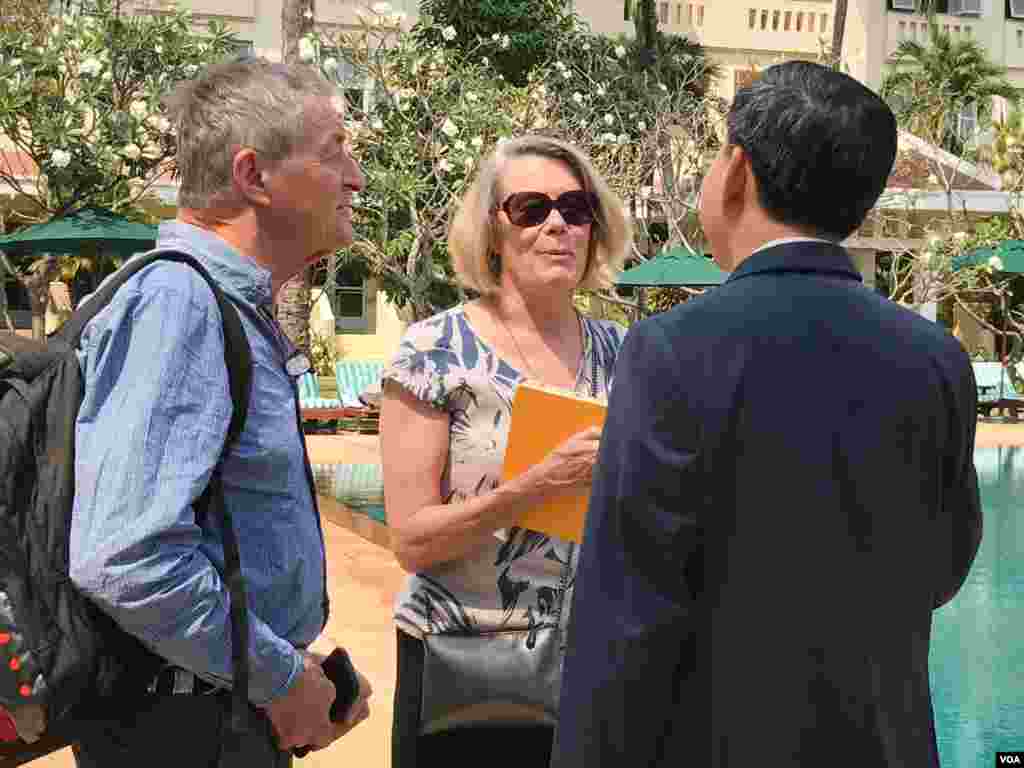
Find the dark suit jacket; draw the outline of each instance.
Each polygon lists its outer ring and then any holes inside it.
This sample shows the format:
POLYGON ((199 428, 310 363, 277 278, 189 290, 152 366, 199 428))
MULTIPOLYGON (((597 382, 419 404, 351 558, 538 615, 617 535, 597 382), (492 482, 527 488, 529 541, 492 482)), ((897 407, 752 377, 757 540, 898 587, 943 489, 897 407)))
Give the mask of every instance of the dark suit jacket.
POLYGON ((967 354, 946 330, 866 289, 843 248, 819 242, 778 245, 752 255, 714 292, 633 326, 620 353, 592 494, 570 627, 554 765, 558 768, 829 766, 924 768, 939 765, 927 675, 932 610, 953 596, 965 579, 981 539, 981 514, 973 460, 977 394, 967 354))

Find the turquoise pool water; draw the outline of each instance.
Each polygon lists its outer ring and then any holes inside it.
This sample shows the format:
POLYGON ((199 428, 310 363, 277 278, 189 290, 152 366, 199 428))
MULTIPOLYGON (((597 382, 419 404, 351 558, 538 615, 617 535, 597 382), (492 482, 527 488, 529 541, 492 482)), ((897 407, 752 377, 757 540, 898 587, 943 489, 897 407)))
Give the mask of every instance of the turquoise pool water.
POLYGON ((943 768, 976 768, 995 765, 995 751, 1024 750, 1024 448, 978 448, 974 454, 984 511, 984 534, 980 550, 964 587, 951 602, 934 613, 930 670, 937 735, 943 768))
MULTIPOLYGON (((995 765, 995 751, 1024 750, 1024 448, 978 448, 975 455, 985 519, 984 539, 967 581, 955 599, 934 614, 930 667, 937 735, 943 768, 980 768, 995 765)), ((379 465, 313 465, 319 492, 334 498, 353 509, 384 523, 383 485, 379 465)))

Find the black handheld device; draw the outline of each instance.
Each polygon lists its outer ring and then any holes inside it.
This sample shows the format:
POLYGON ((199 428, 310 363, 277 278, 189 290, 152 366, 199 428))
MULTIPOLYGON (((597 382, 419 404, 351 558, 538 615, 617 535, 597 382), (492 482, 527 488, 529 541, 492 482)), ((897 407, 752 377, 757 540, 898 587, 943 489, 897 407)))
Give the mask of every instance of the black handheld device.
MULTIPOLYGON (((338 722, 344 719, 356 701, 359 693, 359 679, 347 653, 344 649, 337 648, 323 661, 321 665, 325 675, 333 682, 337 690, 336 697, 330 709, 330 718, 332 722, 338 722)), ((303 757, 311 751, 311 746, 294 747, 293 754, 297 757, 303 757)))

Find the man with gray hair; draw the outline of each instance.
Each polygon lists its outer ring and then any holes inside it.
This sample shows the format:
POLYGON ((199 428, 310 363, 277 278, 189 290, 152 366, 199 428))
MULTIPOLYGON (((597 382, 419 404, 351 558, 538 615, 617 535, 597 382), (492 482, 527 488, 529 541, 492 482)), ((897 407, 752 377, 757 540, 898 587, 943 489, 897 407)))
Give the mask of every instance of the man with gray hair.
POLYGON ((86 390, 76 425, 76 495, 70 542, 71 579, 100 608, 166 662, 162 672, 123 709, 131 712, 74 747, 79 766, 288 766, 294 747, 324 748, 369 715, 370 684, 360 675, 356 702, 339 723, 329 719, 337 689, 321 668, 323 658, 306 650, 324 628, 327 616, 324 545, 303 439, 297 420, 295 378, 304 366, 273 317, 273 299, 281 285, 307 265, 352 241, 352 196, 363 187, 363 175, 348 150, 343 104, 334 87, 313 69, 252 58, 215 65, 173 93, 167 103, 178 142, 179 208, 177 219, 161 225, 156 248, 190 254, 204 266, 238 311, 252 354, 251 403, 241 437, 221 456, 232 413, 221 317, 211 288, 194 269, 177 262, 157 261, 136 273, 87 327, 79 350, 86 390), (216 467, 222 480, 224 501, 236 523, 249 612, 249 731, 228 735, 232 658, 230 593, 224 577, 225 542, 217 515, 196 515, 195 508, 216 467))

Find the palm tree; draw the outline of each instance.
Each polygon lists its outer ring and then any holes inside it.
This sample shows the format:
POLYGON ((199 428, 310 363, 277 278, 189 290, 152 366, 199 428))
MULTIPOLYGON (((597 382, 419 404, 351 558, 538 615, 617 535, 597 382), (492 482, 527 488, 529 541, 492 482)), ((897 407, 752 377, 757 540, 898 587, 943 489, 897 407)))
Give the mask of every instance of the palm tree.
POLYGON ((848 6, 848 0, 836 0, 833 31, 833 35, 831 51, 832 63, 833 68, 837 70, 841 69, 842 50, 848 6))
POLYGON ((919 137, 935 142, 956 155, 961 155, 968 137, 962 136, 959 127, 959 116, 966 108, 976 108, 979 123, 991 115, 993 97, 1001 96, 1015 103, 1022 93, 1006 78, 1006 68, 991 61, 983 47, 972 39, 954 40, 932 20, 927 45, 909 40, 901 41, 894 55, 896 69, 884 78, 881 89, 881 95, 889 101, 901 124, 919 137))

